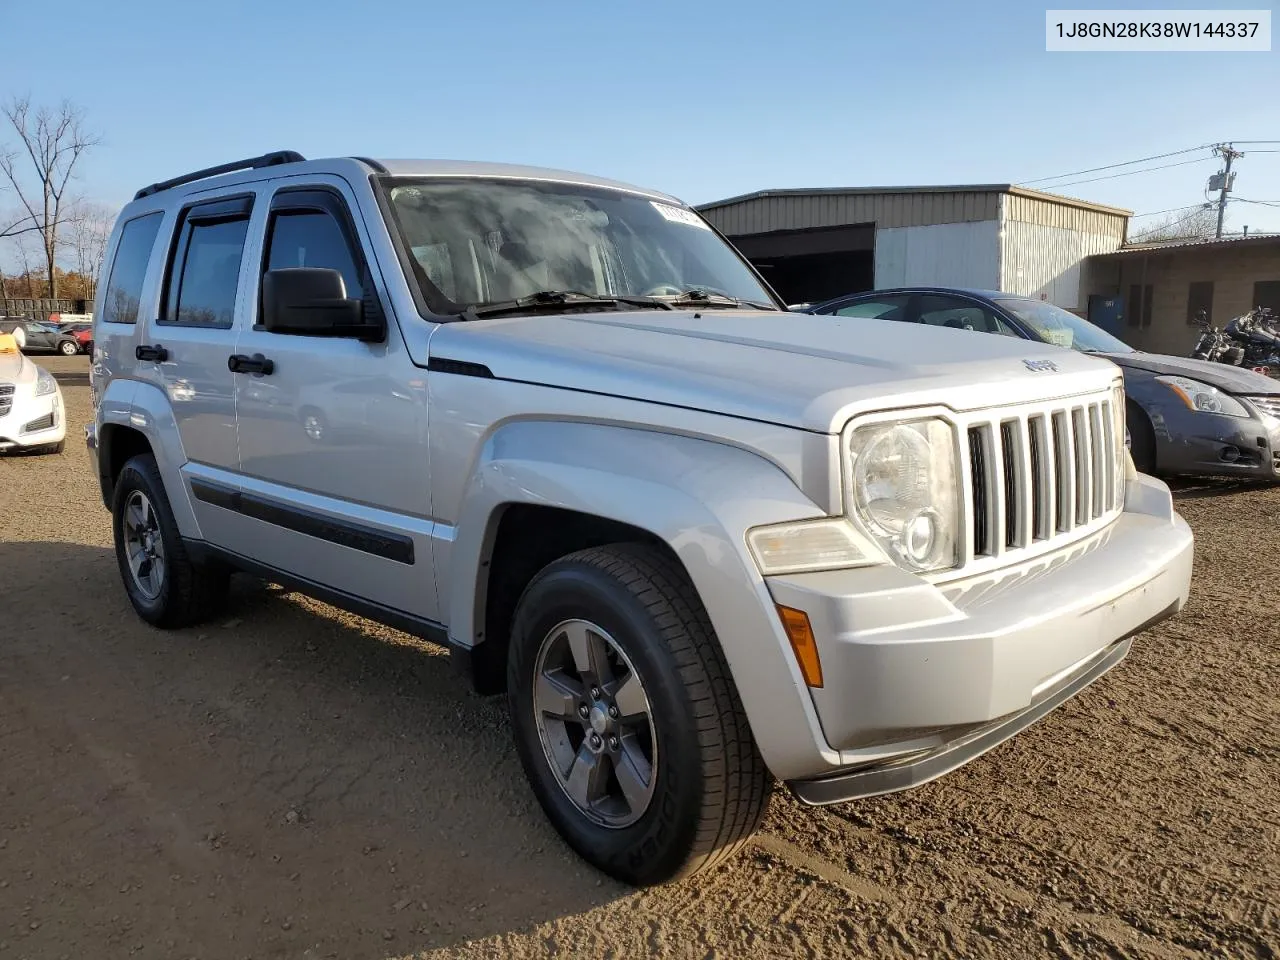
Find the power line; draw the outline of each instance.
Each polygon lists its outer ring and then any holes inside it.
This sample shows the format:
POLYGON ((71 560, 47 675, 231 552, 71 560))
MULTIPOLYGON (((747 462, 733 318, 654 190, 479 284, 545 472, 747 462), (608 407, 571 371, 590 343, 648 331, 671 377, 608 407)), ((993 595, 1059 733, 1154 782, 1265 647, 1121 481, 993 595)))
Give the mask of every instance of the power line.
POLYGON ((1268 201, 1254 200, 1236 197, 1237 198, 1233 198, 1235 202, 1240 202, 1280 208, 1280 201, 1268 201))
MULTIPOLYGON (((1129 219, 1135 219, 1180 211, 1188 209, 1188 205, 1181 205, 1181 206, 1158 211, 1148 212, 1139 214, 1135 214, 1129 219)), ((1202 205, 1195 205, 1202 209, 1202 205)))
POLYGON ((1198 146, 1144 158, 1101 166, 1072 172, 1066 174, 1019 181, 1019 185, 1026 185, 1070 177, 1149 162, 1153 160, 1163 159, 1213 147, 1215 144, 1203 144, 1198 146))
POLYGON ((1070 181, 1062 183, 1052 183, 1039 188, 1048 191, 1055 190, 1063 187, 1096 182, 1140 174, 1192 164, 1214 159, 1213 157, 1201 157, 1195 159, 1145 168, 1138 170, 1106 175, 1101 177, 1070 181))

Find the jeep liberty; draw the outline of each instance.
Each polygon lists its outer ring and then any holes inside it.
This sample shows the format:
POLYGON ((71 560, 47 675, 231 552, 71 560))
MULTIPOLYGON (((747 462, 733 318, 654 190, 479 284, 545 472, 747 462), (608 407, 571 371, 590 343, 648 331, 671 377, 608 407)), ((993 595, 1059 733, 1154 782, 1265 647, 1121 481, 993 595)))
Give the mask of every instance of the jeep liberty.
POLYGON ((811 805, 911 789, 959 767, 1035 722, 1120 663, 1137 633, 1180 610, 1188 597, 1194 541, 1163 483, 1135 472, 1125 447, 1122 372, 1110 362, 1043 344, 900 324, 790 313, 752 266, 691 207, 662 193, 562 171, 479 163, 306 158, 280 151, 142 188, 113 227, 94 313, 93 422, 85 428, 129 600, 144 621, 174 629, 220 613, 232 571, 245 571, 449 647, 481 693, 506 695, 517 752, 535 796, 568 845, 601 870, 635 885, 666 882, 723 860, 751 837, 777 780, 811 805))

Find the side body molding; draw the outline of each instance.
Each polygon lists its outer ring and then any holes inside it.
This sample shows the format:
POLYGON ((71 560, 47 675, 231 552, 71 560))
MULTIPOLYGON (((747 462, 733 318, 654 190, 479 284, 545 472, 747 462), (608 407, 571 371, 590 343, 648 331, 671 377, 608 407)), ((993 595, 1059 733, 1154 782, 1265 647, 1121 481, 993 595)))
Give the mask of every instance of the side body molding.
POLYGON ((744 449, 716 442, 634 428, 560 421, 515 421, 498 428, 483 444, 463 496, 452 544, 441 538, 435 543, 451 643, 472 647, 482 626, 485 596, 476 588, 505 505, 530 504, 584 512, 644 529, 666 542, 682 562, 711 618, 764 758, 778 777, 786 778, 789 758, 812 758, 816 743, 824 743, 813 704, 780 626, 769 592, 748 552, 743 533, 751 526, 824 515, 777 466, 744 449))

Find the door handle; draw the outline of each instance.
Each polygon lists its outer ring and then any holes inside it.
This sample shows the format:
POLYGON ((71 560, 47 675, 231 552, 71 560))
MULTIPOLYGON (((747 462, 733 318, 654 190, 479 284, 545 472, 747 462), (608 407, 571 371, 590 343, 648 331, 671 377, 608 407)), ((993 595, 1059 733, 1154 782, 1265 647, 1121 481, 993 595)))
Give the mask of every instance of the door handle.
POLYGON ((168 351, 162 345, 140 345, 135 348, 135 358, 141 361, 158 362, 163 362, 167 360, 169 356, 168 351))
POLYGON ((256 353, 252 357, 238 354, 230 356, 228 360, 228 369, 234 373, 246 373, 268 375, 274 371, 274 362, 260 353, 256 353))

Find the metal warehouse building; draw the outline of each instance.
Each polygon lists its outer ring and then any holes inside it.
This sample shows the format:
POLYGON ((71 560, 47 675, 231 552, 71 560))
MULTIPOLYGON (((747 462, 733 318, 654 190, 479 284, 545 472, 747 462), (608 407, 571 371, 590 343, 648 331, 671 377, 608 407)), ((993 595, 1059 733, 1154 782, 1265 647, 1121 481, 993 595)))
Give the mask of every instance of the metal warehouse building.
POLYGON ((787 303, 816 302, 844 294, 901 285, 922 284, 975 287, 1036 296, 1083 315, 1087 312, 1087 283, 1081 283, 1084 258, 1117 251, 1125 241, 1129 211, 1004 184, 990 185, 875 188, 766 190, 703 205, 698 208, 765 276, 787 303))

